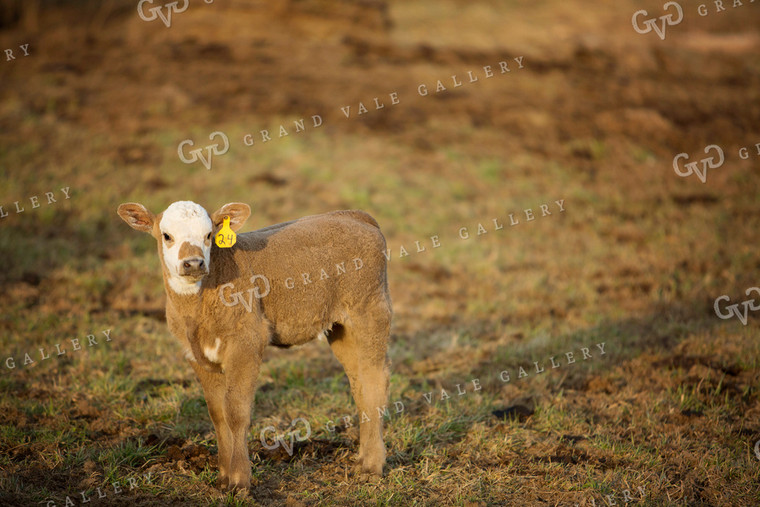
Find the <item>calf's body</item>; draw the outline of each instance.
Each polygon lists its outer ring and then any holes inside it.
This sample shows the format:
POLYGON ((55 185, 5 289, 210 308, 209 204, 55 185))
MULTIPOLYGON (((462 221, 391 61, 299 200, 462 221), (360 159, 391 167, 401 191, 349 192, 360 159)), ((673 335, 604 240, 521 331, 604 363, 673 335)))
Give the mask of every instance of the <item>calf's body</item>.
POLYGON ((157 239, 167 296, 166 312, 169 329, 184 345, 185 353, 201 383, 218 439, 220 482, 223 487, 248 488, 251 475, 247 441, 251 410, 264 348, 268 345, 284 346, 301 345, 323 334, 346 372, 357 408, 371 417, 360 426, 360 443, 357 470, 367 480, 381 476, 386 455, 382 435, 382 418, 378 414, 387 403, 389 372, 387 350, 392 312, 386 273, 385 240, 375 219, 360 211, 342 211, 311 216, 238 235, 233 248, 219 248, 207 239, 218 231, 225 216, 234 230, 240 227, 251 212, 247 205, 235 203, 225 205, 209 217, 199 205, 182 200, 155 217, 140 204, 129 203, 119 206, 119 215, 134 228, 150 233, 157 239))

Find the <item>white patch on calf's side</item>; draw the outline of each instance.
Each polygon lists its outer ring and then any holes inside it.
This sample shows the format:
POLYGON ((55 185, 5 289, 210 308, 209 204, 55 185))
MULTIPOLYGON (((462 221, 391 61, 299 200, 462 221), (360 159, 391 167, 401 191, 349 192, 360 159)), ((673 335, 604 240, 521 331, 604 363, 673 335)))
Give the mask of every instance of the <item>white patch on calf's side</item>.
POLYGON ((219 350, 221 343, 220 339, 216 337, 214 348, 204 348, 204 353, 208 360, 214 363, 220 363, 221 361, 219 354, 219 350))

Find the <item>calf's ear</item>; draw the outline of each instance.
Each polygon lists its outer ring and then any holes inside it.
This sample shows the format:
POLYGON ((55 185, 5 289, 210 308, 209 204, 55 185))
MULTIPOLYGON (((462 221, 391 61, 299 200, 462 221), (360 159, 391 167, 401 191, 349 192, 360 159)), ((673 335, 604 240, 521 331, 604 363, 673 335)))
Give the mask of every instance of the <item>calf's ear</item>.
POLYGON ((123 203, 118 208, 117 213, 129 226, 136 230, 151 233, 152 231, 155 220, 155 216, 141 204, 137 203, 123 203))
POLYGON ((230 217, 230 226, 233 231, 239 230, 251 214, 251 209, 246 203, 227 203, 212 214, 211 218, 215 228, 219 228, 223 223, 225 217, 230 217))

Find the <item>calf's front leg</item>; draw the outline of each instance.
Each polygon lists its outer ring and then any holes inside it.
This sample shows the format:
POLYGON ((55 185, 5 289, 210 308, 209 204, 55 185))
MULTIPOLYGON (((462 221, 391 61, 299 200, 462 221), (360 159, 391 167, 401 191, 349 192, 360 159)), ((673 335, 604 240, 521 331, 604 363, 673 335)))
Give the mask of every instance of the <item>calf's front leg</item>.
POLYGON ((232 441, 231 448, 228 489, 233 490, 249 490, 251 477, 251 466, 247 444, 247 436, 251 421, 251 410, 254 399, 256 383, 260 369, 264 347, 256 343, 249 337, 235 337, 229 341, 223 363, 225 384, 224 403, 224 418, 229 428, 232 441))
POLYGON ((217 437, 218 449, 218 463, 219 475, 217 484, 220 489, 227 489, 229 482, 229 471, 233 440, 231 431, 225 417, 224 406, 225 402, 226 384, 225 376, 221 373, 211 372, 207 370, 196 361, 189 361, 193 368, 202 386, 210 417, 214 425, 217 437))

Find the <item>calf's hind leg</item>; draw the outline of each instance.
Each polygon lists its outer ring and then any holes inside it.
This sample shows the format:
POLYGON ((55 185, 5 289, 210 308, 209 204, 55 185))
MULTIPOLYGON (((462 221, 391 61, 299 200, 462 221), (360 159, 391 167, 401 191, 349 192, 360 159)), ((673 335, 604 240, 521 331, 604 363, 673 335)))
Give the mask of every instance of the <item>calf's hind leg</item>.
POLYGON ((375 311, 350 319, 351 324, 344 326, 342 332, 337 333, 329 339, 332 350, 343 366, 349 379, 353 396, 359 412, 360 432, 357 470, 362 480, 376 480, 382 476, 386 457, 386 451, 383 440, 383 412, 387 405, 390 370, 390 362, 387 356, 387 349, 390 330, 390 309, 382 306, 375 311))

